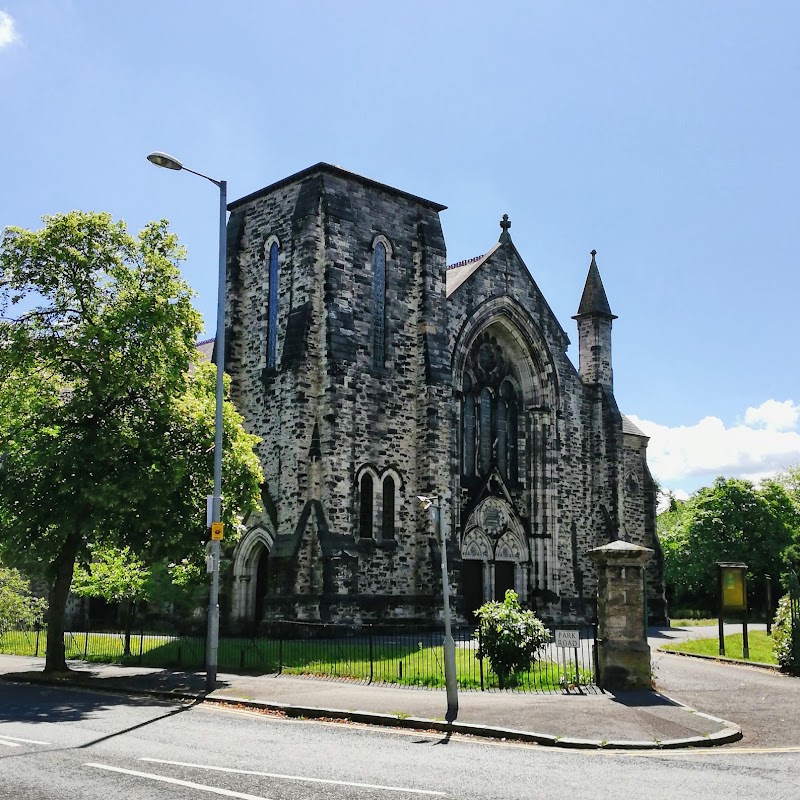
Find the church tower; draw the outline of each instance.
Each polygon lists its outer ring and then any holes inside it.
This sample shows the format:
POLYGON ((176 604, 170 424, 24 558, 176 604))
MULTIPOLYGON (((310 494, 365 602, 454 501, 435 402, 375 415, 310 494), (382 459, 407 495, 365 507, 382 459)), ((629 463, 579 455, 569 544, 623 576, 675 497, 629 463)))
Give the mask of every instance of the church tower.
POLYGON ((579 372, 584 383, 598 383, 613 392, 613 378, 611 340, 612 321, 618 318, 611 311, 595 259, 596 251, 592 250, 590 267, 577 314, 573 318, 578 322, 579 344, 579 372))

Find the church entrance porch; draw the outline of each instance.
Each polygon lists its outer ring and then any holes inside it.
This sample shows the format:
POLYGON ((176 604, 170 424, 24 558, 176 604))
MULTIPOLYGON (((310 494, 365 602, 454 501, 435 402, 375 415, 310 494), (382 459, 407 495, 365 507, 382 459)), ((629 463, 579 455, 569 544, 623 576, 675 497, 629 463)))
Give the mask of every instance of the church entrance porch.
POLYGON ((522 602, 527 601, 529 555, 521 522, 509 504, 503 498, 491 497, 483 501, 470 515, 461 544, 461 592, 465 617, 472 623, 475 611, 483 603, 494 600, 502 602, 508 589, 514 590, 522 602))

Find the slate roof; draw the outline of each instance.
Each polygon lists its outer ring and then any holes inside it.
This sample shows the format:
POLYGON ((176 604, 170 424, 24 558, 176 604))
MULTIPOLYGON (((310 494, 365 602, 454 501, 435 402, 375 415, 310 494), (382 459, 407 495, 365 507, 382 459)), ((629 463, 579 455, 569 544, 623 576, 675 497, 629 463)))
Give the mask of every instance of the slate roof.
POLYGON ((476 271, 480 268, 497 249, 502 245, 500 241, 484 254, 449 266, 446 272, 446 296, 448 297, 457 289, 476 271))
POLYGON ((190 362, 189 367, 189 374, 192 375, 197 362, 207 361, 212 362, 213 360, 215 338, 211 338, 209 339, 200 341, 196 343, 196 349, 199 354, 199 358, 195 361, 190 362))
POLYGON ((196 348, 207 360, 211 361, 212 359, 215 339, 213 338, 205 340, 196 343, 196 348))
POLYGON ((626 415, 622 414, 622 428, 623 434, 629 434, 645 438, 648 438, 626 415))
POLYGON ((258 198, 266 195, 286 185, 300 181, 309 176, 316 173, 326 173, 349 180, 355 181, 370 188, 377 188, 390 194, 404 198, 431 208, 437 213, 446 210, 446 206, 378 182, 338 166, 320 162, 252 193, 229 203, 227 209, 232 211, 258 198))
POLYGON ((602 316, 611 319, 618 318, 611 311, 595 259, 596 251, 591 252, 592 257, 588 275, 579 306, 575 319, 585 316, 602 316))

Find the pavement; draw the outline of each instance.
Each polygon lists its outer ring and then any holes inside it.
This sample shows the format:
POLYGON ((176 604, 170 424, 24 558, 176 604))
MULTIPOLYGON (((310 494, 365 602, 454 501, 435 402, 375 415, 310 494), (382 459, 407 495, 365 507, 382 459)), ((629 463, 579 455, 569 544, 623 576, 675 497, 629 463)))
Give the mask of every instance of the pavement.
POLYGON ((766 735, 775 733, 774 704, 766 697, 772 693, 784 703, 800 706, 800 680, 766 671, 711 662, 696 662, 657 651, 665 641, 716 635, 716 628, 650 629, 656 691, 635 692, 591 691, 548 694, 460 691, 458 717, 452 724, 444 720, 447 704, 444 690, 412 688, 295 676, 218 674, 218 689, 206 694, 204 673, 70 662, 73 673, 65 680, 44 675, 42 658, 0 656, 0 679, 53 682, 97 690, 143 694, 253 708, 294 717, 343 719, 358 723, 431 730, 531 742, 560 747, 624 749, 668 749, 726 744, 742 739, 742 715, 766 735), (748 706, 745 672, 760 673, 747 678, 757 683, 757 695, 748 706), (720 685, 728 686, 728 692, 719 692, 720 685))

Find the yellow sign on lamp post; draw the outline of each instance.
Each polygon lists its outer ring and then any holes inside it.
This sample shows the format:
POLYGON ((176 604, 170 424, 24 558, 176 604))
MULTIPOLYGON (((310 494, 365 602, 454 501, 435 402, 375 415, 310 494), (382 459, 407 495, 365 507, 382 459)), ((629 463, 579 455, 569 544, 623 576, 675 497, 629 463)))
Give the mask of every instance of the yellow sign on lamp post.
POLYGON ((219 541, 223 539, 223 532, 224 526, 222 522, 214 522, 211 526, 211 541, 219 541))
POLYGON ((746 577, 747 565, 743 563, 717 562, 720 607, 719 612, 719 654, 725 656, 724 625, 724 611, 743 611, 743 659, 749 659, 749 648, 747 622, 747 606, 746 577))

